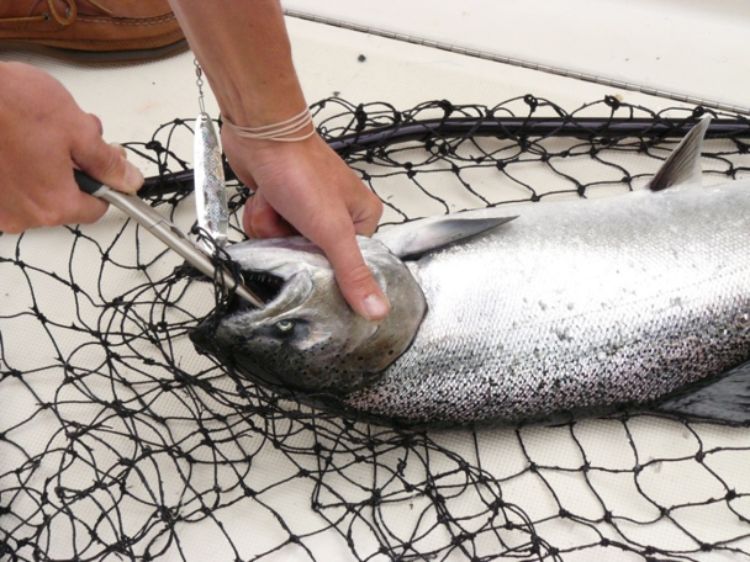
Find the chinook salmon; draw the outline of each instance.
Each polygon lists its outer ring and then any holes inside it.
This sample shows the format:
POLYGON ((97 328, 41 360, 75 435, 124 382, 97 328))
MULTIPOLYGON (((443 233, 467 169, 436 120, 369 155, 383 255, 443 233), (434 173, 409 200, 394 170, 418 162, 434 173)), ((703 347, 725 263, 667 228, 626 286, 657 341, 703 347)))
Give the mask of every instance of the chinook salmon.
POLYGON ((246 241, 227 249, 253 286, 264 287, 271 300, 261 309, 248 308, 239 302, 207 319, 190 335, 196 347, 253 381, 322 408, 367 419, 406 424, 457 424, 487 421, 512 423, 634 408, 652 408, 735 423, 750 422, 750 374, 744 370, 729 371, 750 359, 750 181, 737 181, 709 187, 700 186, 699 156, 708 120, 704 119, 690 131, 652 180, 649 189, 607 199, 531 203, 425 219, 390 228, 360 242, 364 257, 392 303, 392 315, 376 324, 355 316, 338 292, 331 267, 319 249, 300 237, 246 241))

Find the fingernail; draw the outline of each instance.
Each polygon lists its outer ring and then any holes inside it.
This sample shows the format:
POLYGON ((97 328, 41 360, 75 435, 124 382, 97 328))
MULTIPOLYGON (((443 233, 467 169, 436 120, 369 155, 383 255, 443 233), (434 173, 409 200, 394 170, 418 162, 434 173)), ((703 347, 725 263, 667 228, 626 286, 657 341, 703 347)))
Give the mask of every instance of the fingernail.
POLYGON ((144 181, 144 177, 138 168, 132 164, 126 161, 124 181, 124 188, 129 192, 136 192, 142 185, 144 181))
POLYGON ((380 320, 386 317, 390 310, 390 304, 386 297, 375 294, 370 294, 362 301, 365 312, 369 320, 380 320))

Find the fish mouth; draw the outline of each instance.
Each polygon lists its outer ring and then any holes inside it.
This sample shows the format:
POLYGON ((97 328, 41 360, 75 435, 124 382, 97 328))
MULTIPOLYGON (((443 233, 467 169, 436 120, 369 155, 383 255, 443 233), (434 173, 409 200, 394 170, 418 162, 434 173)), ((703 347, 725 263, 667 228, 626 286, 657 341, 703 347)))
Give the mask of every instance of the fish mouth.
MULTIPOLYGON (((235 292, 229 296, 229 299, 216 308, 191 331, 189 336, 194 345, 201 351, 210 353, 219 357, 223 357, 222 348, 216 345, 215 336, 217 329, 225 317, 257 311, 266 311, 269 304, 280 295, 285 283, 285 279, 266 271, 243 270, 238 272, 242 283, 257 296, 264 303, 264 308, 259 308, 235 292)), ((209 278, 201 274, 196 276, 195 279, 204 282, 210 282, 209 278)))
MULTIPOLYGON (((239 273, 243 284, 257 296, 266 304, 277 298, 283 289, 285 282, 283 278, 266 271, 243 270, 239 273)), ((238 308, 251 308, 252 305, 239 298, 235 295, 232 301, 243 301, 240 303, 233 303, 238 308)))
MULTIPOLYGON (((278 297, 284 286, 286 281, 281 277, 265 271, 257 270, 243 270, 238 272, 241 282, 266 305, 278 297)), ((201 283, 208 283, 212 280, 190 264, 186 263, 176 269, 176 274, 201 283)), ((231 298, 227 306, 230 312, 258 309, 235 293, 231 298)))

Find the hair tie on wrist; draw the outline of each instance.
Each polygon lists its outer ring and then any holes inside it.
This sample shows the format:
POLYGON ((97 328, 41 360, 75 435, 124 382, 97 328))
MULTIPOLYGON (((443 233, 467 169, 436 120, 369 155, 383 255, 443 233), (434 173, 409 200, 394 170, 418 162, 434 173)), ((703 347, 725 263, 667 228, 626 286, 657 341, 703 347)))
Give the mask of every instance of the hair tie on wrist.
POLYGON ((223 123, 239 136, 245 138, 260 140, 269 140, 277 142, 292 142, 301 141, 311 137, 315 132, 312 120, 312 115, 307 107, 302 112, 288 119, 272 124, 254 127, 240 126, 234 124, 224 116, 222 116, 223 123), (298 136, 288 136, 298 133, 307 127, 308 125, 312 127, 310 131, 298 136))

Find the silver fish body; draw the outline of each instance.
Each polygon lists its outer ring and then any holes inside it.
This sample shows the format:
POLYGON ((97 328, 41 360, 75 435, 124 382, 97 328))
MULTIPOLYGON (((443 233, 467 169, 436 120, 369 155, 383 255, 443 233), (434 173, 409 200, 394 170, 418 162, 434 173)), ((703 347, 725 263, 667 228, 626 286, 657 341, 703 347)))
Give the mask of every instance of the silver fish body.
MULTIPOLYGON (((195 122, 194 149, 194 170, 195 200, 198 225, 213 239, 213 243, 219 246, 225 246, 228 234, 229 215, 221 148, 212 120, 208 114, 201 112, 195 122)), ((211 251, 211 242, 205 245, 211 251)))
POLYGON ((414 422, 467 422, 485 420, 516 421, 549 417, 569 412, 604 411, 623 406, 644 405, 750 359, 750 182, 711 188, 691 186, 655 193, 643 191, 605 200, 532 204, 518 210, 519 218, 478 239, 429 254, 413 263, 412 269, 423 290, 429 310, 410 349, 392 364, 377 383, 348 395, 344 401, 352 409, 385 418, 414 422))
POLYGON ((330 265, 320 251, 302 239, 250 241, 230 247, 228 251, 249 277, 277 279, 279 292, 263 309, 223 311, 190 334, 199 349, 216 356, 243 375, 282 392, 291 391, 310 404, 354 416, 399 423, 444 425, 490 421, 515 422, 612 411, 623 408, 650 408, 750 425, 750 369, 726 372, 750 360, 750 180, 702 188, 698 163, 706 119, 691 131, 653 179, 649 189, 607 199, 532 203, 462 213, 399 225, 360 242, 363 255, 394 305, 387 320, 372 325, 352 313, 337 290, 330 265))

